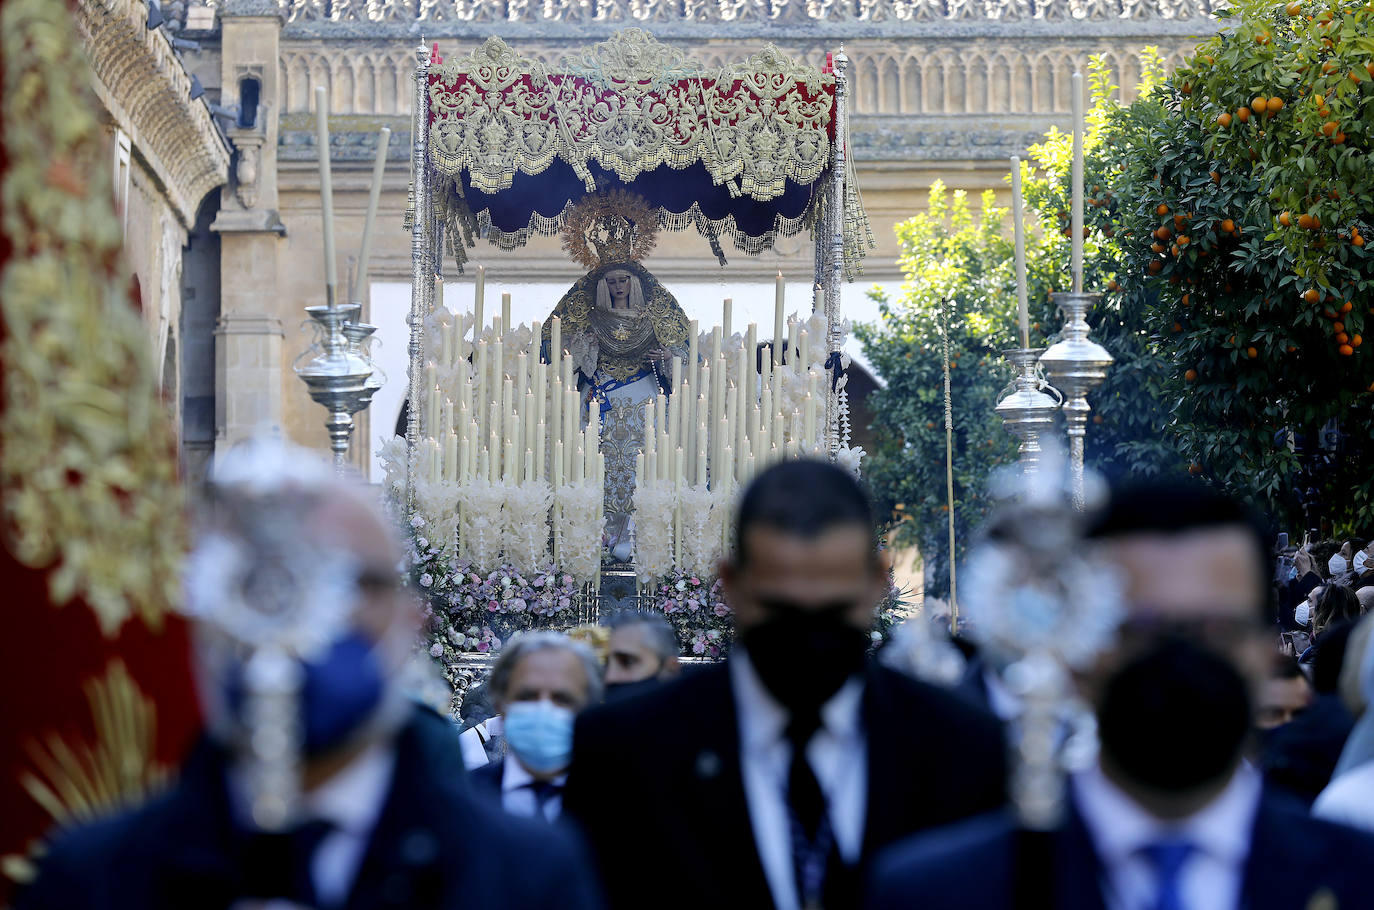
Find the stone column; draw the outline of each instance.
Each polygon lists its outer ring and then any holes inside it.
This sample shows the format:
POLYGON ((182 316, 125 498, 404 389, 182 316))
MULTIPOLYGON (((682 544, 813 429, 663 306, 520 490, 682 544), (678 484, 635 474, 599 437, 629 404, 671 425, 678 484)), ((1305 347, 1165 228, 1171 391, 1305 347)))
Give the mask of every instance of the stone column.
POLYGON ((216 330, 216 454, 257 432, 281 432, 283 327, 276 313, 279 253, 286 230, 278 214, 277 168, 278 116, 281 108, 278 69, 281 17, 276 0, 227 0, 220 6, 222 105, 239 113, 226 132, 236 148, 230 182, 223 190, 220 212, 211 228, 221 236, 221 314, 216 330))

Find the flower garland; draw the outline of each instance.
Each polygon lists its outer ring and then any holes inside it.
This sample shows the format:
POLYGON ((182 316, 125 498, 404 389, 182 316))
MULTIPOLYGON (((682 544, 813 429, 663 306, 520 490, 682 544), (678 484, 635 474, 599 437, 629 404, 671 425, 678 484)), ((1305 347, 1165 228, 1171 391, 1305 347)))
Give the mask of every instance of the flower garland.
POLYGON ((677 571, 666 576, 648 591, 650 605, 664 614, 677 633, 682 646, 690 655, 715 659, 722 657, 727 653, 733 638, 734 612, 721 596, 722 583, 720 579, 710 579, 684 571, 677 571))

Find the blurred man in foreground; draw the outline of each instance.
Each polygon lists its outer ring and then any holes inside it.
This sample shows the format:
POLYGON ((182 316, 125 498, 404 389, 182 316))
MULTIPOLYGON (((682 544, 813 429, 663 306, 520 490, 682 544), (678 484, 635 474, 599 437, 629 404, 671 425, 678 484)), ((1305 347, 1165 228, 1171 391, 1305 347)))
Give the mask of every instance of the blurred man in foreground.
POLYGON ((720 569, 737 621, 737 643, 727 662, 705 668, 640 697, 586 712, 578 721, 565 807, 589 832, 612 906, 620 908, 842 908, 856 905, 863 872, 875 851, 909 832, 995 808, 1005 801, 1004 744, 996 721, 951 695, 871 663, 866 657, 875 608, 888 589, 888 573, 876 549, 871 504, 853 477, 826 462, 786 461, 761 473, 741 497, 736 524, 737 551, 720 569))
POLYGON ((534 632, 518 635, 509 641, 492 669, 488 684, 498 712, 503 716, 508 755, 473 772, 473 785, 499 800, 506 813, 553 822, 561 815, 563 791, 572 754, 574 717, 587 706, 600 701, 602 690, 601 667, 589 647, 557 632, 534 632))
POLYGON ((675 677, 681 670, 679 655, 680 646, 676 633, 663 615, 656 611, 626 611, 613 614, 602 624, 610 630, 605 678, 608 699, 616 699, 650 690, 658 683, 675 677))
POLYGON ((419 615, 414 599, 398 585, 400 552, 388 526, 363 489, 341 482, 312 452, 256 441, 226 456, 216 473, 209 516, 187 570, 188 610, 195 621, 197 670, 209 731, 168 791, 136 811, 69 832, 56 841, 20 908, 218 908, 255 905, 363 908, 594 907, 599 903, 576 848, 539 826, 488 815, 464 790, 458 744, 451 724, 405 699, 398 673, 411 649, 419 615))
POLYGON ((1212 910, 1374 906, 1374 883, 1365 872, 1374 861, 1374 841, 1354 831, 1311 819, 1298 807, 1264 791, 1259 772, 1241 759, 1252 727, 1253 690, 1263 684, 1273 654, 1266 623, 1269 576, 1264 539, 1237 504, 1201 487, 1156 485, 1118 490, 1093 532, 1101 556, 1122 571, 1128 614, 1117 645, 1079 682, 1081 694, 1096 708, 1100 742, 1099 767, 1071 779, 1066 819, 1049 835, 1018 829, 1008 815, 992 815, 923 835, 896 847, 879 862, 870 907, 1001 908, 1037 906, 1134 910, 1212 910))

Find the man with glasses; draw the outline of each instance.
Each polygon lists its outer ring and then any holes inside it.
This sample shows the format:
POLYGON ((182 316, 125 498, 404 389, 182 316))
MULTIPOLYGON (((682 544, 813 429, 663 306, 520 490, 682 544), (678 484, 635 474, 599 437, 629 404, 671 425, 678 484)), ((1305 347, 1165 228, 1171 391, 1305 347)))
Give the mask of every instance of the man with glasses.
POLYGON ((577 722, 565 809, 586 827, 613 908, 840 908, 856 906, 868 860, 878 849, 910 832, 995 808, 1005 801, 1004 745, 996 720, 951 695, 872 664, 867 655, 875 609, 888 590, 888 570, 876 548, 871 504, 854 477, 825 462, 786 461, 761 473, 742 495, 736 521, 736 552, 720 567, 725 594, 735 611, 737 642, 728 661, 687 675, 643 696, 588 711, 577 722))
POLYGON ((1117 489, 1091 535, 1100 557, 1120 571, 1129 613, 1116 645, 1077 681, 1081 695, 1097 712, 1100 746, 1098 766, 1070 780, 1067 814, 1058 830, 1046 834, 1018 830, 1006 815, 989 816, 924 834, 892 849, 879 863, 869 906, 886 909, 910 906, 917 894, 922 908, 1074 907, 1119 910, 1213 910, 1374 906, 1374 881, 1366 874, 1374 860, 1374 841, 1354 831, 1311 819, 1301 809, 1265 792, 1259 772, 1242 759, 1252 728, 1254 693, 1266 677, 1273 655, 1267 539, 1240 505, 1201 486, 1154 484, 1117 489))

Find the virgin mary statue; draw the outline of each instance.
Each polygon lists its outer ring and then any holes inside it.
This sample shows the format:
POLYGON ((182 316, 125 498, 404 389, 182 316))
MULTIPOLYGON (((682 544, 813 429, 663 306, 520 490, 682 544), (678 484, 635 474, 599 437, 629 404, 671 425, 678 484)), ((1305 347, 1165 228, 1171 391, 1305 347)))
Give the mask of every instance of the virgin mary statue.
MULTIPOLYGON (((674 296, 637 260, 652 247, 652 233, 647 238, 634 232, 640 221, 622 198, 614 200, 612 213, 596 212, 577 228, 570 224, 567 235, 582 238, 578 258, 588 262, 587 253, 595 246, 595 264, 561 299, 550 315, 559 318, 566 351, 572 360, 584 408, 598 407, 602 432, 601 450, 606 457, 606 543, 615 561, 628 562, 636 455, 642 450, 644 434, 644 404, 656 395, 670 393, 672 358, 687 358, 690 323, 674 296)), ((558 354, 550 351, 551 320, 544 321, 542 355, 551 362, 558 354)))

